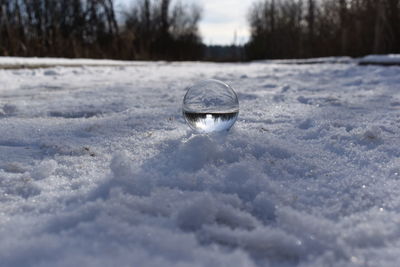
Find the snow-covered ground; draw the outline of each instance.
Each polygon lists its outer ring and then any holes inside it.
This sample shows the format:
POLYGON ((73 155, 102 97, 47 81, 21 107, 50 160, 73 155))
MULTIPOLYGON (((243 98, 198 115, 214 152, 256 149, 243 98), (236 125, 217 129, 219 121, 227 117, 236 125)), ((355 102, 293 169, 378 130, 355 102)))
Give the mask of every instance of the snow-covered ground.
POLYGON ((19 57, 0 57, 0 68, 3 69, 33 68, 61 66, 68 67, 91 66, 136 66, 141 64, 144 62, 136 61, 129 61, 107 60, 83 59, 52 58, 37 58, 33 57, 29 58, 19 57))
POLYGON ((400 254, 400 67, 358 66, 356 62, 347 64, 288 65, 263 62, 244 64, 180 63, 142 63, 130 66, 76 67, 56 67, 41 69, 0 70, 0 266, 281 266, 398 266, 400 254), (206 78, 221 79, 235 88, 240 100, 240 116, 234 128, 226 134, 212 135, 193 135, 181 116, 181 102, 187 86, 206 78))
POLYGON ((391 54, 389 55, 372 55, 366 56, 360 59, 359 62, 360 64, 365 65, 371 64, 374 65, 400 65, 400 54, 391 54))

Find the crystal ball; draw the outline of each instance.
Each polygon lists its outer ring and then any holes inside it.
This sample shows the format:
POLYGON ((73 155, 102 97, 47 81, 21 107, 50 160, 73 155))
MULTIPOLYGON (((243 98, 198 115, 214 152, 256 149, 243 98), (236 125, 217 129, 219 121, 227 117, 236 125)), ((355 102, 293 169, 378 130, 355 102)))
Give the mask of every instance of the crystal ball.
POLYGON ((195 131, 199 133, 207 133, 227 131, 232 127, 238 118, 239 110, 239 102, 236 94, 232 87, 221 81, 215 80, 206 80, 197 83, 194 85, 188 88, 186 95, 184 96, 182 109, 183 115, 188 125, 195 131))

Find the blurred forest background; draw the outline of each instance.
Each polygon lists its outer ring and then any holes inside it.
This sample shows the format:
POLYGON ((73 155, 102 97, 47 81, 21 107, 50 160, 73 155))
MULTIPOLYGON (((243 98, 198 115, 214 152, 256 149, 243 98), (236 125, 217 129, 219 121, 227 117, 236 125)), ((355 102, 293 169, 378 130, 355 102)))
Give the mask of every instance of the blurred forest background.
POLYGON ((248 12, 248 21, 251 34, 248 43, 239 46, 234 43, 230 46, 207 46, 203 44, 198 27, 202 14, 202 7, 182 1, 160 0, 141 0, 133 1, 133 6, 121 14, 116 13, 114 0, 0 0, 0 56, 24 56, 86 58, 106 58, 130 60, 194 60, 239 61, 262 59, 302 58, 346 55, 355 57, 369 54, 400 53, 400 0, 270 0, 256 1, 248 12))

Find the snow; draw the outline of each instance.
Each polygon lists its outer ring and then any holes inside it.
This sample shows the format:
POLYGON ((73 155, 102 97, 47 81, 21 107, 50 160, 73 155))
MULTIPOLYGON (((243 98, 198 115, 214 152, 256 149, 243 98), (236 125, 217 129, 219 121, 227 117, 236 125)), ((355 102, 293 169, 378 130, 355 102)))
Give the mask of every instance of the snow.
MULTIPOLYGON (((109 60, 87 59, 78 59, 56 58, 41 58, 31 57, 27 58, 21 57, 0 57, 0 68, 6 68, 17 69, 22 67, 27 68, 31 68, 59 66, 73 67, 82 66, 115 66, 128 65, 134 66, 142 63, 139 61, 134 62, 130 61, 109 60)), ((54 70, 47 70, 45 75, 54 75, 54 70)))
MULTIPOLYGON (((309 65, 294 65, 265 62, 234 64, 194 63, 134 63, 76 67, 73 59, 70 67, 60 67, 0 70, 0 266, 312 266, 397 266, 400 259, 400 133, 400 67, 359 66, 356 61, 345 64, 324 63, 309 65), (239 95, 240 111, 238 120, 230 132, 212 135, 194 135, 181 116, 181 103, 187 87, 202 79, 219 79, 231 85, 239 95)), ((41 60, 30 59, 35 66, 41 60)))
POLYGON ((369 55, 364 57, 360 59, 360 64, 364 64, 364 65, 368 64, 372 64, 391 65, 400 65, 400 54, 391 54, 387 55, 369 55))
POLYGON ((343 56, 341 57, 325 57, 313 58, 293 59, 283 59, 265 60, 255 61, 258 62, 276 63, 285 64, 320 64, 324 63, 325 64, 329 63, 334 64, 345 64, 352 63, 356 60, 349 57, 343 56))

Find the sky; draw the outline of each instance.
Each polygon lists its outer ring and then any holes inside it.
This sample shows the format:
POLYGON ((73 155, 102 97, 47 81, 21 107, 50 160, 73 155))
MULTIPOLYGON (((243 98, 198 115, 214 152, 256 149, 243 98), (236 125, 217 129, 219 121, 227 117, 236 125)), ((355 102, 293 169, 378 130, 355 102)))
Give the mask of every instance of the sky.
MULTIPOLYGON (((203 10, 203 17, 199 25, 202 38, 204 43, 216 45, 229 45, 233 43, 235 39, 235 31, 236 33, 236 43, 244 43, 248 40, 249 34, 248 24, 246 19, 249 8, 254 1, 255 0, 180 0, 186 3, 195 3, 200 5, 203 10)), ((135 0, 117 0, 117 5, 128 5, 135 0)))

